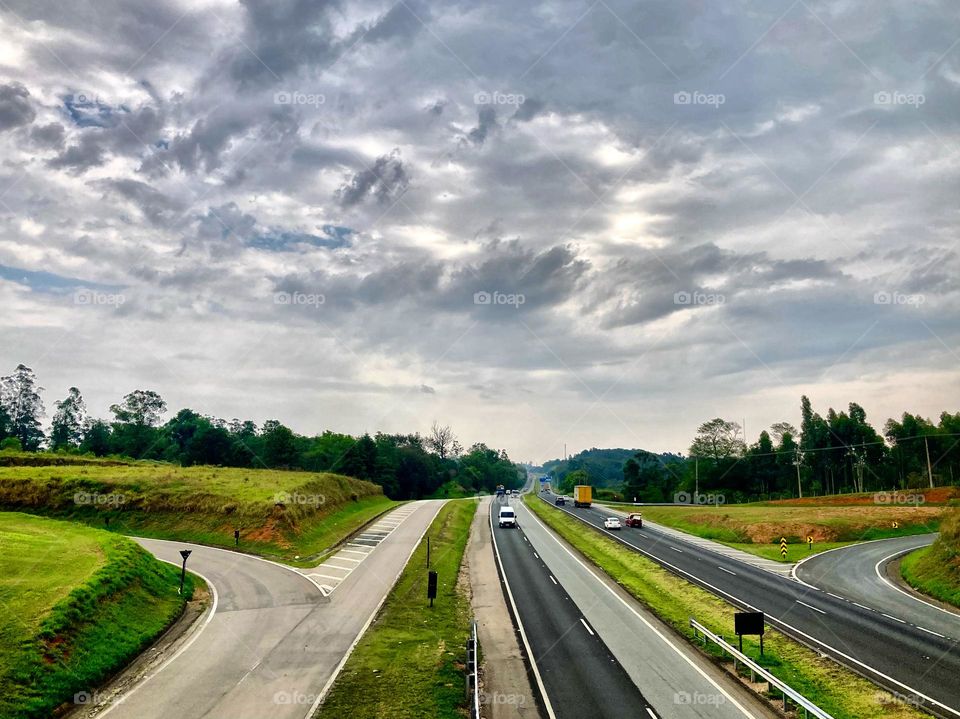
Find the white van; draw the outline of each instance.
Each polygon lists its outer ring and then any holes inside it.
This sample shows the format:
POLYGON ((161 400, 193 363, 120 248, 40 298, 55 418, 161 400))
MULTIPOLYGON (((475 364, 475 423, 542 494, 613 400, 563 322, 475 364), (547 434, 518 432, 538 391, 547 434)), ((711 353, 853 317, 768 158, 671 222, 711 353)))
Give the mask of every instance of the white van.
POLYGON ((509 527, 517 527, 515 510, 511 507, 504 507, 499 510, 498 518, 499 526, 500 528, 509 527))

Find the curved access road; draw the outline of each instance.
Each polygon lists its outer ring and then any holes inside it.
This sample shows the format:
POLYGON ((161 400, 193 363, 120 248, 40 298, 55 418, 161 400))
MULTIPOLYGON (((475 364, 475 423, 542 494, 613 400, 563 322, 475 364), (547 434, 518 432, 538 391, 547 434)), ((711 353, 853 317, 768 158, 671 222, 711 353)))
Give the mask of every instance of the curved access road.
POLYGON ((311 715, 370 622, 443 502, 416 502, 399 525, 328 598, 314 582, 296 570, 247 555, 214 548, 164 540, 142 539, 136 540, 160 559, 180 565, 180 549, 192 550, 186 567, 206 579, 213 589, 213 602, 200 621, 200 629, 160 667, 145 677, 128 692, 92 716, 114 719, 257 719, 304 719, 311 715))
MULTIPOLYGON (((938 716, 960 719, 960 651, 957 634, 933 633, 900 619, 833 595, 825 591, 761 569, 647 526, 641 529, 605 530, 602 522, 613 513, 594 507, 577 510, 570 505, 556 508, 585 522, 584 531, 599 531, 653 560, 678 575, 745 609, 764 612, 769 625, 831 657, 898 695, 938 716)), ((539 496, 553 507, 553 495, 544 493, 539 496)))
POLYGON ((942 637, 960 638, 960 613, 951 612, 931 600, 926 600, 897 585, 887 574, 887 565, 911 551, 932 544, 937 534, 926 534, 867 542, 825 552, 802 561, 795 567, 795 577, 803 583, 823 590, 909 624, 923 631, 942 637))

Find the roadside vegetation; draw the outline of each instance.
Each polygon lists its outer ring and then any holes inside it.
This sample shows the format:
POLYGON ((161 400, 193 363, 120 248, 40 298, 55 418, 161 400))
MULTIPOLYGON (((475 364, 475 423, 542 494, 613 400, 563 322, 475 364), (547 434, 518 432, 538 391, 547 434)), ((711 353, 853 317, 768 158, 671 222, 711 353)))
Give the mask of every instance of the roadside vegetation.
POLYGON ((317 714, 316 719, 336 719, 347 716, 364 717, 368 719, 452 719, 464 716, 464 665, 471 610, 466 579, 460 580, 460 570, 477 502, 465 500, 446 502, 424 536, 430 537, 431 569, 438 573, 438 595, 431 609, 427 597, 426 541, 420 543, 384 604, 376 620, 357 645, 317 714))
POLYGON ((334 474, 201 466, 184 467, 154 462, 105 461, 41 466, 0 463, 0 507, 78 521, 100 528, 131 535, 180 540, 233 548, 235 530, 240 529, 240 549, 291 561, 306 561, 320 555, 369 521, 397 504, 384 496, 379 485, 334 474))
POLYGON ((697 536, 716 541, 762 557, 778 561, 794 562, 816 553, 858 542, 884 538, 936 532, 946 508, 942 506, 908 505, 831 506, 827 497, 823 505, 807 504, 802 505, 764 504, 709 506, 635 506, 627 504, 610 504, 622 511, 640 511, 647 520, 697 536), (788 540, 788 553, 785 561, 781 556, 779 544, 781 536, 788 540), (813 550, 808 549, 807 537, 813 537, 813 550))
POLYGON ((178 594, 179 569, 157 560, 131 540, 77 524, 12 512, 0 512, 0 604, 4 615, 0 627, 0 719, 30 719, 51 716, 60 705, 80 701, 144 649, 178 617, 193 591, 194 579, 188 575, 183 596, 178 594))
POLYGON ((520 488, 525 475, 520 467, 511 462, 506 452, 477 442, 464 450, 450 427, 434 422, 427 434, 367 434, 357 437, 329 430, 312 436, 300 435, 274 418, 259 425, 251 420, 217 418, 184 407, 164 421, 168 408, 162 396, 153 390, 135 389, 110 407, 111 419, 89 416, 81 391, 72 386, 63 399, 55 401, 49 432, 45 432, 41 420, 47 415, 41 388, 32 369, 20 363, 11 375, 0 376, 0 449, 39 454, 41 464, 79 455, 150 460, 185 467, 199 465, 264 469, 286 469, 343 475, 372 482, 393 500, 417 499, 433 495, 443 497, 466 496, 481 492, 492 493, 498 484, 520 488))
POLYGON ((901 563, 901 574, 912 587, 938 600, 960 607, 960 510, 950 510, 940 526, 940 537, 930 546, 916 551, 904 557, 901 563))
MULTIPOLYGON (((648 559, 531 495, 523 498, 530 509, 563 538, 685 638, 694 641, 689 619, 694 618, 712 631, 725 636, 733 636, 733 619, 736 608, 712 594, 674 575, 648 559)), ((744 637, 744 651, 777 676, 838 719, 919 719, 926 714, 885 692, 866 680, 778 632, 768 629, 764 639, 765 655, 760 658, 758 638, 744 637)))
POLYGON ((879 431, 868 420, 863 406, 851 401, 845 410, 829 408, 824 416, 816 412, 808 396, 800 397, 800 428, 782 420, 761 431, 753 443, 749 443, 740 424, 717 416, 698 425, 687 455, 620 449, 588 449, 566 459, 545 462, 542 469, 550 475, 553 486, 568 494, 574 484, 591 484, 600 499, 659 503, 681 501, 677 495, 690 495, 695 491, 725 498, 727 504, 857 494, 915 490, 960 484, 960 412, 942 411, 937 421, 908 413, 887 420, 879 431))

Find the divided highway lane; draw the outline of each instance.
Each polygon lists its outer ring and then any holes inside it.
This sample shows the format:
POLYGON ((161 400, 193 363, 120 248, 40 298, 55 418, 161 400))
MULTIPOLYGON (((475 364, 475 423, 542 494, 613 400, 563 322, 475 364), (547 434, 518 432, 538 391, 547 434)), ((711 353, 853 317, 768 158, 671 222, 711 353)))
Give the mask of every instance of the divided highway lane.
POLYGON ((507 502, 493 501, 491 505, 491 519, 495 551, 509 588, 514 613, 518 612, 541 685, 541 690, 546 694, 547 716, 558 719, 580 719, 596 717, 606 719, 647 716, 658 719, 636 686, 586 620, 574 602, 552 576, 525 538, 523 528, 500 529, 493 520, 493 514, 507 502))
MULTIPOLYGON (((579 518, 673 571, 742 607, 766 612, 768 623, 789 635, 829 655, 894 692, 924 706, 928 711, 944 717, 960 718, 960 649, 956 638, 938 636, 897 618, 693 545, 648 528, 607 531, 602 526, 606 512, 595 509, 556 508, 579 518)), ((541 496, 552 504, 554 496, 546 493, 541 496)))

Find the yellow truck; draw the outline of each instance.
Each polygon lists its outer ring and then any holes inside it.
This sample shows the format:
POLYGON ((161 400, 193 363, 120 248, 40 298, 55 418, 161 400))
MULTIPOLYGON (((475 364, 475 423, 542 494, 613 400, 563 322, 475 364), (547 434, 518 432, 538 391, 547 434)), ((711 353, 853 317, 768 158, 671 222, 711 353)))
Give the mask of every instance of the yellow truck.
POLYGON ((592 487, 588 485, 576 485, 573 489, 573 498, 575 507, 590 507, 592 502, 592 487))

